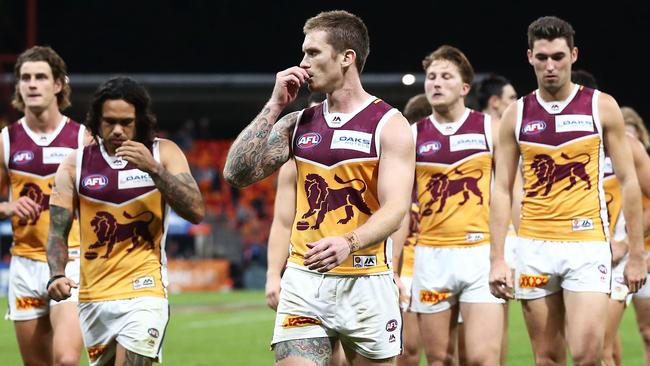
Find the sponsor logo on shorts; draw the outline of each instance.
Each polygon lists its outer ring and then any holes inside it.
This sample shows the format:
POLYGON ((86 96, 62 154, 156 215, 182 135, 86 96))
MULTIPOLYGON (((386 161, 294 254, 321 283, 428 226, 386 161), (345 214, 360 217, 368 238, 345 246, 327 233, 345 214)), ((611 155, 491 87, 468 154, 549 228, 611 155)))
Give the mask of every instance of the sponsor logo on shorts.
POLYGON ((147 288, 151 288, 155 287, 155 282, 153 277, 151 276, 145 276, 133 280, 133 289, 136 290, 147 288))
POLYGON ((394 343, 396 340, 396 336, 393 334, 392 333, 389 337, 389 343, 394 343))
POLYGON ((148 329, 148 333, 151 337, 155 338, 158 338, 159 336, 159 331, 155 328, 150 328, 148 329))
POLYGON ((393 320, 388 321, 386 325, 386 331, 391 332, 395 331, 398 327, 398 323, 396 319, 391 319, 393 320))
POLYGON ((19 310, 26 310, 38 308, 43 308, 46 306, 46 302, 43 298, 29 297, 17 297, 16 300, 16 308, 19 310))
POLYGON ((434 305, 450 297, 450 293, 447 291, 443 291, 441 292, 425 290, 420 290, 420 303, 430 304, 434 305))
POLYGON ((87 347, 87 351, 89 358, 91 361, 95 361, 107 350, 108 346, 103 344, 102 345, 98 345, 89 347, 87 347))
POLYGON ((315 132, 307 132, 299 137, 296 143, 299 148, 311 148, 319 144, 322 140, 322 139, 321 135, 315 132))
POLYGON ((353 255, 353 267, 356 268, 372 267, 377 265, 377 260, 375 255, 369 256, 359 256, 355 255, 354 257, 353 255))
POLYGON ((304 316, 296 316, 288 315, 284 320, 282 324, 282 328, 291 328, 298 327, 311 326, 320 325, 322 322, 316 319, 304 316))
POLYGON ((600 264, 598 267, 599 272, 601 272, 603 274, 607 274, 608 272, 607 268, 604 264, 600 264))
POLYGON ((466 242, 471 243, 480 241, 484 239, 484 234, 482 233, 470 233, 466 234, 466 242))
POLYGON ((592 230, 594 229, 593 220, 589 218, 576 218, 572 220, 572 230, 575 231, 579 231, 592 230))
POLYGON ((520 288, 535 288, 542 287, 548 284, 549 280, 549 275, 531 275, 521 274, 519 278, 519 284, 520 288))

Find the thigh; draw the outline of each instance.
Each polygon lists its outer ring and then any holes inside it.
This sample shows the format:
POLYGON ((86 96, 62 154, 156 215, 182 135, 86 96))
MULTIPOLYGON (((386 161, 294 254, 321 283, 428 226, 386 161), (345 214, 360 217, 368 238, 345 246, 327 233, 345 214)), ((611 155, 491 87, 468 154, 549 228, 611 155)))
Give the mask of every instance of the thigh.
POLYGON ((420 334, 417 314, 412 312, 402 312, 403 329, 402 333, 404 353, 410 354, 419 353, 420 345, 420 334))
POLYGON ((576 292, 564 290, 564 300, 566 312, 566 327, 567 333, 566 337, 568 346, 574 356, 585 352, 589 353, 602 347, 606 326, 608 303, 609 299, 607 293, 589 292, 576 292))
POLYGON ((332 357, 334 338, 321 337, 311 338, 294 339, 278 342, 273 345, 276 365, 286 366, 303 365, 327 366, 332 357))
POLYGON ((564 322, 565 317, 562 293, 558 292, 539 299, 529 300, 522 300, 522 309, 528 332, 536 358, 551 358, 557 360, 561 360, 565 359, 564 322))
POLYGON ((52 358, 52 329, 48 317, 39 317, 41 318, 19 321, 14 321, 14 325, 18 344, 24 364, 29 365, 50 365, 52 358))
POLYGON ((441 312, 428 314, 422 313, 418 314, 418 324, 420 329, 421 339, 428 359, 430 363, 434 361, 446 362, 450 362, 454 355, 458 329, 458 305, 441 312))
POLYGON ((464 338, 466 346, 466 357, 470 364, 474 364, 474 361, 480 362, 484 364, 497 364, 499 359, 499 354, 503 333, 504 311, 504 305, 495 303, 460 303, 460 310, 463 317, 464 334, 464 338))
POLYGON ((56 360, 62 357, 69 357, 74 356, 78 363, 83 346, 83 342, 80 324, 78 314, 78 304, 75 302, 65 302, 51 307, 50 316, 50 320, 53 331, 53 353, 56 360))
POLYGON ((636 318, 639 329, 644 337, 644 339, 650 339, 650 298, 642 298, 634 297, 633 301, 636 314, 636 318))
POLYGON ((116 349, 115 360, 113 364, 121 366, 151 366, 154 360, 155 359, 131 351, 125 348, 118 342, 116 349))

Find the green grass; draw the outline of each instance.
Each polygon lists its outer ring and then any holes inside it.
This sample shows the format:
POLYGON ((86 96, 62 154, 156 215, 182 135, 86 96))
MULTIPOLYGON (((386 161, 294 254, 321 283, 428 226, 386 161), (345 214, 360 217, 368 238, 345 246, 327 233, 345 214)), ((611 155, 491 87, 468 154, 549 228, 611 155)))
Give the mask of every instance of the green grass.
MULTIPOLYGON (((266 307, 263 293, 258 291, 237 291, 228 293, 177 294, 170 297, 172 312, 171 320, 165 338, 163 353, 164 365, 202 366, 227 365, 273 365, 273 353, 269 351, 269 345, 272 334, 274 313, 266 307)), ((510 347, 507 365, 533 365, 530 345, 523 321, 519 304, 515 302, 511 306, 509 335, 510 347)), ((631 308, 625 314, 620 330, 624 352, 623 365, 643 365, 642 346, 635 322, 634 313, 631 308)), ((0 364, 9 366, 21 364, 12 324, 8 321, 0 321, 0 364)), ((6 309, 6 298, 0 298, 0 309, 6 309)))

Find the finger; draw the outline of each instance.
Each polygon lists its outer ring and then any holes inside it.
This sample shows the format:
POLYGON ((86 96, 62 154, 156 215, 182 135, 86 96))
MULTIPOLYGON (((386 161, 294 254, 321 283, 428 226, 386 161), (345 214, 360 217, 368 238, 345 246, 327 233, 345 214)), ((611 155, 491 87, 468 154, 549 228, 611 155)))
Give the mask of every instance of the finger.
POLYGON ((40 207, 32 201, 30 200, 21 200, 17 202, 17 206, 15 207, 20 207, 24 213, 28 216, 33 217, 37 215, 40 211, 40 207))
POLYGON ((79 286, 78 284, 73 281, 69 281, 68 285, 72 288, 78 288, 79 286))

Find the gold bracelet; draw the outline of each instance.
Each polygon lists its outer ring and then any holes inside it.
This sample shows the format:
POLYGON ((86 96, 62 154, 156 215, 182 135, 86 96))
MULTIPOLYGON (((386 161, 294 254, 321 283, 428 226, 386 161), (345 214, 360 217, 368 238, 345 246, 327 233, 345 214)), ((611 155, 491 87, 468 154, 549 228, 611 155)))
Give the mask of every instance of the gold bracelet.
POLYGON ((346 240, 348 244, 350 251, 350 253, 353 253, 361 249, 361 245, 357 234, 353 231, 343 235, 346 240))

